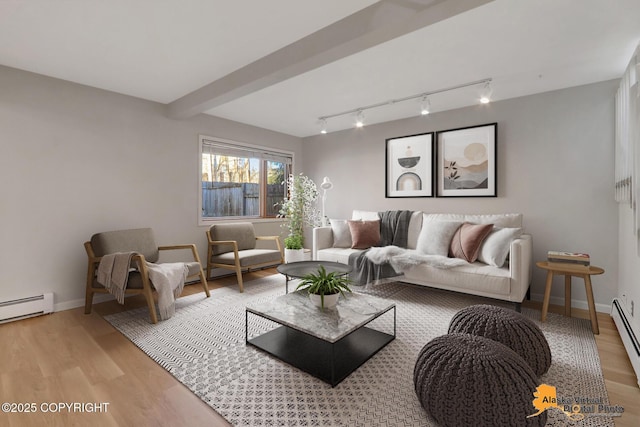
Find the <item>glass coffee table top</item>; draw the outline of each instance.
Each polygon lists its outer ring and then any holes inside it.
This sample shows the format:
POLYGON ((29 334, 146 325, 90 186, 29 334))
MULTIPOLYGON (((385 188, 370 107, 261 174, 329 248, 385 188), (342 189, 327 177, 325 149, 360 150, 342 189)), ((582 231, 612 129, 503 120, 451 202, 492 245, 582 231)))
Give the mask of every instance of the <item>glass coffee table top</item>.
POLYGON ((320 266, 324 266, 327 273, 335 272, 339 275, 345 275, 350 273, 353 269, 353 267, 349 265, 336 262, 317 260, 315 261, 304 261, 281 264, 276 267, 277 271, 286 276, 286 291, 288 294, 288 283, 291 278, 301 278, 310 273, 316 273, 320 266))
POLYGON ((353 269, 350 265, 335 262, 318 260, 320 261, 304 261, 281 264, 277 266, 277 271, 291 277, 300 278, 310 273, 315 273, 320 266, 324 266, 327 273, 334 272, 344 274, 350 273, 353 269))

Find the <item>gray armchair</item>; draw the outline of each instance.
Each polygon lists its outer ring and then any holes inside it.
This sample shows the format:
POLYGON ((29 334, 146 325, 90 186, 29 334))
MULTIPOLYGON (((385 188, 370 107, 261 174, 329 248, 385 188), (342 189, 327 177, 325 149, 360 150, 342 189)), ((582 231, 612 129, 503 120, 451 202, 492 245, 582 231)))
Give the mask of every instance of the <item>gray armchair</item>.
POLYGON ((165 246, 157 246, 152 228, 135 229, 105 232, 94 234, 90 241, 84 243, 88 258, 88 268, 86 285, 85 314, 91 313, 94 293, 108 293, 107 289, 97 282, 96 274, 101 258, 105 255, 120 252, 136 252, 131 259, 131 266, 135 268, 130 271, 125 294, 144 294, 150 313, 151 321, 154 325, 158 321, 153 296, 153 289, 145 262, 157 263, 160 251, 169 250, 190 250, 193 260, 192 262, 186 262, 188 269, 187 281, 194 278, 199 278, 207 297, 210 296, 207 281, 198 254, 196 246, 192 244, 165 246))
POLYGON ((235 270, 240 291, 244 290, 243 286, 242 271, 283 263, 284 261, 282 248, 278 236, 256 236, 253 223, 238 223, 220 224, 212 225, 206 233, 208 240, 207 269, 207 278, 211 278, 211 270, 216 267, 235 270), (276 249, 256 249, 256 241, 274 241, 276 249))

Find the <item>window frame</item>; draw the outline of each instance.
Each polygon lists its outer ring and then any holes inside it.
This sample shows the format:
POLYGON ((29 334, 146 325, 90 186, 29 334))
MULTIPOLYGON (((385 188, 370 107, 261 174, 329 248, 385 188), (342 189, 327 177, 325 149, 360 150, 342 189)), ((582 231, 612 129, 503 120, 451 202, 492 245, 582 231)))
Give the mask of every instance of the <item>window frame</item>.
MULTIPOLYGON (((280 156, 291 159, 289 167, 290 174, 294 169, 294 152, 286 150, 242 142, 211 136, 201 134, 198 138, 198 196, 197 217, 198 225, 201 226, 211 225, 213 223, 223 221, 227 222, 234 221, 266 222, 281 221, 278 217, 266 217, 266 206, 264 202, 266 195, 267 181, 266 183, 267 171, 263 166, 268 159, 262 158, 261 160, 259 184, 260 198, 260 213, 256 216, 238 216, 216 217, 203 217, 202 177, 203 173, 202 161, 202 157, 205 152, 204 148, 210 143, 213 145, 227 146, 228 150, 244 150, 248 151, 261 152, 266 155, 280 156)), ((285 186, 287 173, 285 170, 285 186)), ((287 194, 287 190, 285 187, 285 194, 287 194)))

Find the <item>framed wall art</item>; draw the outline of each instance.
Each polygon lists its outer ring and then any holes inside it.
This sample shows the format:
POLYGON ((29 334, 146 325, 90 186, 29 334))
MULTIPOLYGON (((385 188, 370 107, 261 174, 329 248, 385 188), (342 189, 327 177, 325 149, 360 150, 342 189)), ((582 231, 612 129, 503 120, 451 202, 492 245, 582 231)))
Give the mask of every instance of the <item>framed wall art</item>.
POLYGON ((436 137, 436 197, 497 197, 497 123, 483 125, 463 128, 437 132, 436 137))
POLYGON ((389 198, 402 197, 433 197, 433 133, 422 134, 386 139, 386 154, 385 197, 389 198))

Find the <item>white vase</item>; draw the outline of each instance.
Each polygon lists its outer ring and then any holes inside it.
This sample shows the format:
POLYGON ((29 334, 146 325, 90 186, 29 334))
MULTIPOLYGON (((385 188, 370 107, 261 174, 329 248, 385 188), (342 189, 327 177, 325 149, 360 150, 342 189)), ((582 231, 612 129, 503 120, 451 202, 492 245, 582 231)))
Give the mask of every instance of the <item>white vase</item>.
MULTIPOLYGON (((337 304, 340 293, 335 293, 337 294, 324 295, 324 308, 334 308, 337 304)), ((309 296, 310 299, 314 305, 321 308, 322 306, 322 300, 320 295, 310 293, 309 296)))
POLYGON ((304 249, 286 249, 285 247, 285 253, 284 251, 285 259, 285 263, 304 261, 304 249))

